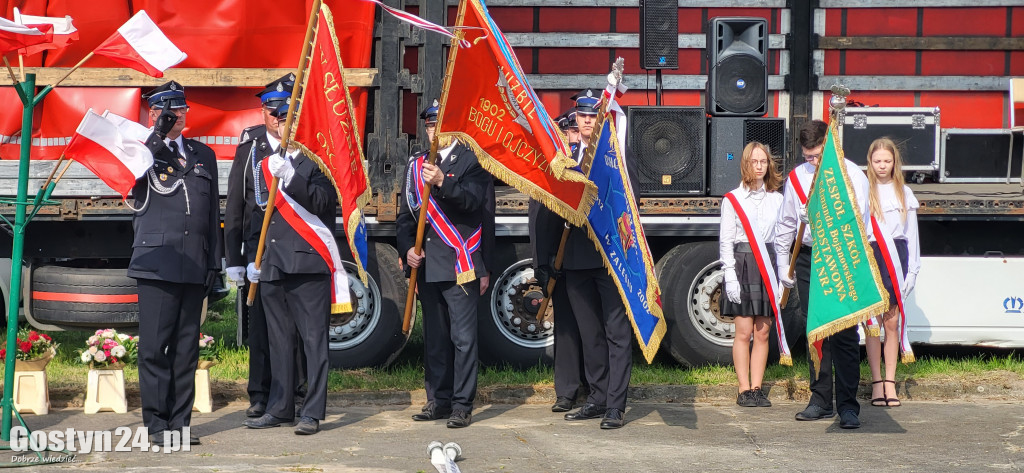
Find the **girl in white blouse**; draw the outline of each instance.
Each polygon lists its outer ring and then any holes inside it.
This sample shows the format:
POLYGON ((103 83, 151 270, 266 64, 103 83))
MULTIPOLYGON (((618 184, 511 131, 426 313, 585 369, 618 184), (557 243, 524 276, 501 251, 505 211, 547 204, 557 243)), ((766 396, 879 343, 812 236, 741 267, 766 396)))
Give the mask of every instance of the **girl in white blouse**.
MULTIPOLYGON (((888 138, 878 138, 870 144, 868 154, 868 170, 870 211, 882 232, 891 236, 905 280, 901 295, 905 298, 913 290, 920 267, 920 248, 918 235, 917 212, 919 204, 910 188, 905 185, 900 154, 894 142, 888 138)), ((884 348, 879 336, 867 336, 866 349, 872 377, 872 405, 896 407, 902 404, 897 397, 895 380, 900 338, 899 309, 889 272, 874 233, 869 231, 869 238, 884 285, 889 295, 890 304, 888 310, 879 316, 878 321, 885 331, 884 348), (884 351, 885 375, 883 379, 880 368, 882 353, 884 351)))
POLYGON ((741 182, 738 188, 730 192, 741 207, 739 213, 728 196, 721 202, 720 253, 725 281, 724 297, 720 297, 722 314, 735 316, 736 331, 732 353, 739 384, 737 404, 744 407, 770 407, 771 403, 760 388, 767 361, 773 302, 767 294, 758 263, 753 251, 757 251, 757 239, 764 243, 769 254, 761 260, 769 266, 766 271, 774 273, 775 269, 771 265, 775 258, 771 243, 774 239, 774 229, 783 198, 777 190, 782 182, 775 160, 767 146, 756 141, 745 145, 740 162, 741 182), (756 237, 752 242, 746 232, 741 213, 745 216, 756 237), (753 349, 749 344, 753 335, 753 349))

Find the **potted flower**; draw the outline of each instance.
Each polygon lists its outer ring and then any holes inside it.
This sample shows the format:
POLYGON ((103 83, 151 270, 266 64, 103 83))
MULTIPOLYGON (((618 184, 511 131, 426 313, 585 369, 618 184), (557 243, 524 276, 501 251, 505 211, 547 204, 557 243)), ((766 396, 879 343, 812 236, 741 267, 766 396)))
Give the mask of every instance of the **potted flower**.
POLYGON ((123 369, 124 365, 136 361, 138 354, 138 337, 122 334, 113 329, 100 329, 86 341, 86 347, 80 351, 80 361, 90 366, 85 404, 85 413, 90 414, 105 410, 121 413, 127 413, 127 401, 125 393, 123 369))
MULTIPOLYGON (((50 336, 27 328, 23 328, 17 333, 16 344, 15 371, 42 371, 55 355, 57 346, 50 336)), ((6 349, 0 349, 0 360, 6 360, 6 349)))
POLYGON ((138 337, 133 337, 129 335, 120 333, 113 329, 99 329, 86 342, 86 348, 79 350, 81 363, 89 364, 91 369, 121 369, 125 365, 136 361, 138 353, 137 349, 138 337))
POLYGON ((199 358, 198 369, 207 369, 217 364, 220 360, 220 345, 216 343, 215 337, 201 333, 199 335, 199 358))

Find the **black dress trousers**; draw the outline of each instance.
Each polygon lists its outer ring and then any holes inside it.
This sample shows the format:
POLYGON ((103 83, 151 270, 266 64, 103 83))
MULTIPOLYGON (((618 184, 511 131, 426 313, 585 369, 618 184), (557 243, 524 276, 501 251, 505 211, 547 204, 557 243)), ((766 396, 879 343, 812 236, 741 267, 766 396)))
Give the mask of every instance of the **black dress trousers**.
POLYGON ((472 411, 477 385, 478 352, 477 335, 477 305, 479 297, 479 279, 460 286, 452 282, 425 282, 421 272, 418 287, 423 316, 423 336, 425 341, 425 384, 428 399, 432 399, 438 406, 464 410, 468 412, 472 411))

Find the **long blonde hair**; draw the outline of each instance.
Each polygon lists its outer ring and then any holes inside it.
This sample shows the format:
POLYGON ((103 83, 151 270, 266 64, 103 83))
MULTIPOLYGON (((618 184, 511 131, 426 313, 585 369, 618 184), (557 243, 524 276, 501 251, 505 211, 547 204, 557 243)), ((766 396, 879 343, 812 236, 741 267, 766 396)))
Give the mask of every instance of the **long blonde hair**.
POLYGON ((869 194, 870 210, 871 214, 878 217, 879 221, 884 221, 884 214, 879 199, 877 187, 879 182, 877 176, 872 168, 871 157, 876 151, 884 149, 893 154, 892 181, 895 193, 899 202, 902 222, 906 223, 907 211, 905 192, 905 181, 902 169, 902 160, 901 155, 894 141, 886 136, 875 140, 870 144, 867 157, 868 167, 867 175, 870 189, 869 194))
POLYGON ((781 174, 777 166, 777 160, 771 152, 768 146, 760 142, 752 141, 744 147, 740 163, 742 185, 748 189, 753 190, 753 185, 757 179, 751 163, 751 159, 754 149, 761 149, 767 157, 768 163, 766 173, 763 179, 766 191, 772 192, 777 190, 781 187, 782 179, 781 174))

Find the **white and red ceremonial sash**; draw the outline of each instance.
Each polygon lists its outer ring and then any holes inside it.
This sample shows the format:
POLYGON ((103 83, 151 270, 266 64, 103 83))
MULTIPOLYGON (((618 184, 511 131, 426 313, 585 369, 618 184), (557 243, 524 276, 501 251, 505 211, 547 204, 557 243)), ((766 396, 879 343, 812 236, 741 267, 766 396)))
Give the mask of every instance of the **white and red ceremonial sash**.
POLYGON ((792 366, 792 358, 785 335, 784 329, 781 318, 780 302, 781 298, 780 284, 763 240, 760 235, 760 231, 748 217, 746 211, 733 191, 724 195, 731 203, 742 224, 754 256, 767 293, 772 302, 772 308, 775 315, 775 326, 778 337, 780 353, 780 364, 792 366))
MULTIPOLYGON (((283 184, 279 184, 277 196, 281 198, 275 199, 275 207, 280 214, 299 235, 305 241, 323 258, 329 269, 331 276, 332 295, 331 300, 331 313, 343 313, 353 311, 350 297, 348 277, 344 268, 338 247, 332 231, 315 215, 311 213, 296 202, 283 188, 283 184)), ((261 166, 263 175, 266 182, 273 182, 273 176, 269 173, 268 166, 261 166)))
MULTIPOLYGON (((456 254, 456 263, 455 267, 456 283, 460 285, 471 282, 477 278, 472 258, 472 254, 479 249, 483 229, 479 226, 469 237, 464 239, 455 227, 444 214, 432 196, 429 196, 427 207, 427 218, 432 227, 446 245, 453 249, 456 254)), ((409 168, 410 175, 407 184, 406 192, 411 210, 418 210, 421 204, 421 197, 424 183, 422 173, 422 167, 426 156, 424 155, 412 161, 409 168), (414 184, 415 188, 409 188, 409 183, 414 184)))
POLYGON ((900 314, 900 345, 902 353, 902 361, 909 364, 915 360, 907 333, 907 320, 905 314, 902 290, 905 286, 905 281, 898 253, 891 235, 883 230, 873 215, 871 221, 873 233, 881 251, 882 257, 892 283, 900 314))

